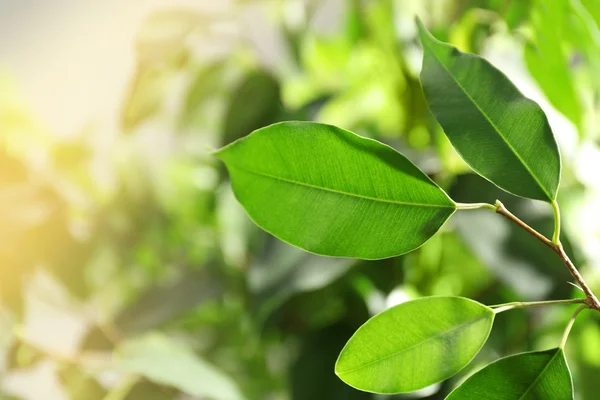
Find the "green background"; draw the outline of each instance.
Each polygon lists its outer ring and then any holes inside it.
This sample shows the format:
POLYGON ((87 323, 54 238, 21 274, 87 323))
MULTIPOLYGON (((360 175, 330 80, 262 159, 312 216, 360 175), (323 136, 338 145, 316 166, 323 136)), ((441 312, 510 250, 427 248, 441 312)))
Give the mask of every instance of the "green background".
MULTIPOLYGON (((410 395, 385 396, 363 393, 346 386, 334 373, 335 360, 347 340, 370 316, 402 301, 432 295, 468 296, 484 304, 566 298, 580 293, 568 283, 570 275, 553 252, 499 216, 485 210, 456 213, 432 239, 413 253, 383 260, 365 261, 322 257, 304 252, 266 234, 253 224, 233 196, 225 167, 209 153, 265 125, 286 120, 316 121, 336 125, 395 147, 459 202, 503 202, 508 209, 549 237, 553 231, 552 210, 548 204, 508 195, 473 173, 455 152, 427 108, 419 80, 422 53, 413 16, 418 15, 435 36, 465 51, 483 55, 544 109, 557 140, 563 163, 558 198, 563 216, 563 243, 592 288, 599 291, 600 239, 600 133, 597 122, 600 109, 600 2, 593 0, 558 0, 320 1, 282 0, 213 2, 208 0, 184 7, 163 3, 158 10, 126 25, 133 38, 122 47, 134 53, 129 65, 106 56, 85 80, 76 73, 85 61, 74 56, 77 46, 102 55, 102 45, 120 37, 118 8, 106 15, 91 11, 75 21, 67 41, 37 20, 23 21, 44 43, 29 62, 43 72, 27 80, 26 71, 8 57, 0 58, 0 365, 0 399, 39 399, 38 388, 48 400, 191 399, 442 399, 471 374, 493 360, 516 353, 555 348, 575 305, 509 311, 497 315, 489 340, 471 364, 453 378, 410 395), (125 75, 115 94, 100 102, 97 95, 116 69, 125 75), (43 104, 31 97, 37 86, 50 88, 43 104), (102 18, 97 37, 88 36, 87 26, 102 18), (76 110, 87 105, 94 115, 81 117, 76 110), (70 107, 57 113, 62 103, 70 107)), ((596 399, 600 369, 600 324, 594 312, 583 312, 575 324, 565 351, 573 376, 576 399, 596 399)), ((10 54, 19 54, 34 39, 4 34, 10 54)), ((22 14, 10 14, 1 1, 2 19, 21 21, 22 14)), ((42 8, 41 21, 59 17, 42 8)), ((68 18, 57 25, 70 26, 68 18)))

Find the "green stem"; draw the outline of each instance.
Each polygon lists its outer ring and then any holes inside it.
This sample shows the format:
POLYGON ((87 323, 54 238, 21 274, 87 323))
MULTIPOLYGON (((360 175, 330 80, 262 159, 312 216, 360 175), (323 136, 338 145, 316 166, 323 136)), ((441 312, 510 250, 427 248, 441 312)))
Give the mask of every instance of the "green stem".
POLYGON ((586 305, 582 305, 576 310, 571 318, 568 323, 563 334, 563 335, 560 346, 561 349, 564 349, 565 346, 569 335, 573 325, 579 313, 583 310, 587 308, 590 308, 586 305))
POLYGON ((553 200, 551 204, 553 209, 554 215, 554 233, 552 238, 552 242, 557 245, 560 245, 560 238, 561 222, 560 211, 558 203, 556 200, 553 200))
POLYGON ((495 305, 489 306, 494 309, 494 313, 498 314, 498 313, 509 310, 519 308, 523 308, 541 306, 560 304, 581 304, 586 302, 586 298, 579 298, 575 299, 555 300, 544 301, 526 302, 514 302, 495 305))
POLYGON ((496 212, 497 208, 496 206, 491 204, 485 203, 456 203, 457 209, 460 210, 466 210, 483 209, 487 209, 496 212))

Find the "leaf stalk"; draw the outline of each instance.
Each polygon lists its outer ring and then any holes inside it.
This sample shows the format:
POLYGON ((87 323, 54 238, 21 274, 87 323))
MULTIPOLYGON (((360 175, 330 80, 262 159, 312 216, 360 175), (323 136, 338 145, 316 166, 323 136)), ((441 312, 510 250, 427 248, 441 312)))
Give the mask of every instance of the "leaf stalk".
POLYGON ((560 244, 561 219, 559 206, 557 201, 553 200, 551 204, 553 209, 554 215, 554 231, 552 239, 552 242, 557 245, 561 245, 560 244))
POLYGON ((553 300, 545 301, 523 302, 514 302, 495 305, 489 306, 494 309, 494 313, 497 314, 506 311, 519 308, 526 308, 531 307, 552 305, 563 304, 584 304, 587 308, 586 298, 579 298, 575 299, 553 300))
POLYGON ((456 203, 457 209, 460 210, 468 210, 483 209, 487 209, 496 212, 498 206, 486 203, 456 203))
POLYGON ((571 330, 574 323, 579 313, 583 310, 590 307, 586 306, 588 305, 583 305, 579 307, 578 307, 569 321, 564 331, 560 346, 561 349, 564 349, 571 330))

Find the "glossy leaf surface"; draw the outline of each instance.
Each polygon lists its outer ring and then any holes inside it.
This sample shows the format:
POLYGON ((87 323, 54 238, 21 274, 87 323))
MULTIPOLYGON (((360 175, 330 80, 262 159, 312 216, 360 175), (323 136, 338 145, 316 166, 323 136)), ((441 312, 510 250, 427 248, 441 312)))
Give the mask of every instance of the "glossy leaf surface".
POLYGON ((421 80, 426 99, 432 112, 457 151, 476 172, 508 192, 524 197, 552 202, 555 198, 560 178, 561 163, 557 145, 545 115, 537 104, 523 96, 504 74, 482 58, 475 55, 461 52, 452 46, 437 40, 419 23, 419 33, 424 52, 421 80))
POLYGON ((444 380, 454 375, 467 365, 483 346, 491 330, 494 318, 494 312, 489 308, 469 299, 458 297, 428 297, 400 304, 385 311, 368 320, 352 337, 341 352, 335 368, 336 374, 347 384, 361 390, 377 393, 398 393, 414 391, 444 380))
POLYGON ((419 247, 435 233, 455 210, 455 204, 440 188, 406 158, 395 150, 374 140, 366 139, 345 130, 328 125, 304 122, 286 122, 272 125, 254 132, 249 136, 219 150, 216 155, 225 162, 230 173, 234 193, 254 221, 264 229, 280 239, 317 254, 372 259, 385 258, 405 253, 419 247))
POLYGON ((552 400, 565 400, 573 398, 573 391, 571 377, 562 349, 556 348, 547 351, 524 353, 501 359, 487 366, 470 377, 447 397, 447 400, 477 400, 485 398, 491 400, 533 400, 537 399, 552 400))

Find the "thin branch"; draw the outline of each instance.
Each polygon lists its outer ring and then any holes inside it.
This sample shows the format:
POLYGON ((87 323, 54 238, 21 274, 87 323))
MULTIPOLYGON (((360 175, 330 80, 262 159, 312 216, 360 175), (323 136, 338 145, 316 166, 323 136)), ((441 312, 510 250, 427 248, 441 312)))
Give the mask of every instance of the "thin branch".
POLYGON ((495 314, 513 309, 522 308, 541 306, 553 305, 560 304, 579 304, 586 303, 586 298, 575 298, 577 299, 554 300, 545 301, 523 302, 514 302, 495 305, 489 306, 494 309, 495 314))
POLYGON ((547 238, 524 222, 507 210, 501 202, 497 199, 496 204, 496 213, 500 214, 512 221, 554 251, 561 259, 566 266, 573 277, 575 279, 586 295, 586 304, 591 308, 600 311, 600 303, 577 269, 564 250, 563 246, 559 243, 555 243, 547 238))
POLYGON ((521 220, 509 211, 505 207, 498 199, 496 202, 496 213, 500 214, 519 225, 523 229, 550 248, 556 252, 554 243, 543 235, 537 231, 521 220))
POLYGON ((576 310, 571 318, 568 323, 563 334, 563 335, 560 346, 561 349, 564 349, 565 346, 569 335, 573 325, 579 313, 583 310, 587 308, 590 308, 586 305, 582 305, 576 310))

